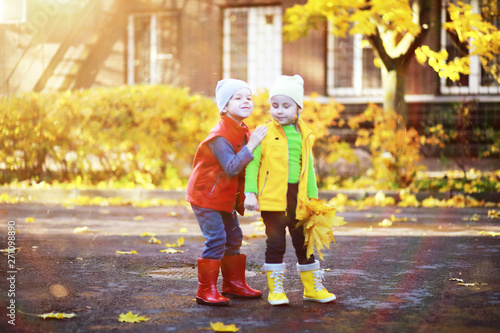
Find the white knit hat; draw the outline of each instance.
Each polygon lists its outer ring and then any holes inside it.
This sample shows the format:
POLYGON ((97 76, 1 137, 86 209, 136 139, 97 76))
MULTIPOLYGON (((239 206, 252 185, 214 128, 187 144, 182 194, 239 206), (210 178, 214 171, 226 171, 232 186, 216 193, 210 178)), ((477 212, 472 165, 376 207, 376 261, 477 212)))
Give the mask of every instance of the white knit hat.
POLYGON ((218 82, 216 88, 215 93, 216 103, 218 107, 220 115, 222 111, 236 91, 242 88, 247 88, 251 91, 250 86, 244 81, 236 79, 223 79, 218 82))
POLYGON ((289 97, 293 99, 302 110, 303 106, 303 102, 304 88, 303 89, 304 82, 303 78, 299 75, 289 76, 283 75, 278 77, 271 88, 269 94, 270 100, 273 96, 280 95, 284 95, 289 97))

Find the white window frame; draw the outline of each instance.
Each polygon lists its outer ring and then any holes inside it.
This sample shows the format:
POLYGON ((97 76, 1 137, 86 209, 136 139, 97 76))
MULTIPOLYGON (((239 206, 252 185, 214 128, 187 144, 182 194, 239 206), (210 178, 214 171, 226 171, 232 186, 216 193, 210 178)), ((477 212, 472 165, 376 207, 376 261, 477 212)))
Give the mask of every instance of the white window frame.
POLYGON ((127 31, 127 46, 128 50, 127 55, 127 84, 131 85, 136 84, 135 79, 135 67, 134 60, 135 62, 134 27, 134 18, 143 16, 144 17, 151 17, 150 28, 150 53, 149 84, 156 84, 161 82, 157 76, 157 69, 156 65, 158 60, 168 59, 172 57, 172 54, 164 54, 158 53, 157 47, 158 43, 156 31, 157 27, 157 20, 159 16, 167 16, 174 15, 171 13, 160 12, 158 13, 146 13, 132 14, 128 16, 127 31))
POLYGON ((271 84, 278 76, 282 74, 282 10, 281 6, 257 6, 253 7, 233 7, 224 9, 223 14, 223 78, 231 78, 231 33, 230 14, 233 12, 248 12, 247 35, 247 82, 252 89, 264 88, 269 89, 271 84), (273 22, 271 26, 266 22, 266 15, 273 15, 273 22))
POLYGON ((334 43, 336 38, 331 31, 331 22, 328 25, 327 50, 327 92, 329 96, 347 96, 351 97, 358 96, 383 96, 383 87, 377 88, 362 88, 363 76, 363 39, 361 34, 353 34, 353 87, 335 87, 333 71, 334 71, 335 55, 334 43))
MULTIPOLYGON (((481 65, 480 58, 477 54, 470 56, 470 63, 469 86, 456 86, 450 87, 446 85, 446 78, 440 78, 440 89, 442 94, 447 95, 463 95, 470 94, 474 95, 479 94, 485 95, 494 94, 500 94, 500 86, 494 86, 490 87, 486 86, 481 86, 481 65)), ((447 0, 442 0, 441 13, 441 21, 446 23, 447 5, 447 0)), ((446 50, 446 32, 444 28, 441 28, 441 49, 446 50)), ((470 3, 473 9, 473 13, 480 13, 479 4, 479 0, 470 0, 470 3)))

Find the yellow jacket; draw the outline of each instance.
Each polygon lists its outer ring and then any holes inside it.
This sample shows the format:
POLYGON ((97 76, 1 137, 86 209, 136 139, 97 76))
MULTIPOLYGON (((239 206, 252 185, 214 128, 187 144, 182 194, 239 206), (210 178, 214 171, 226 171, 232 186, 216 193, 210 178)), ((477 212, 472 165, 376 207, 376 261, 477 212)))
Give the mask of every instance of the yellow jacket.
MULTIPOLYGON (((267 135, 261 143, 261 157, 257 183, 258 189, 257 197, 260 211, 287 211, 287 202, 286 197, 288 185, 288 144, 285 132, 279 123, 273 120, 265 124, 268 129, 267 135)), ((299 181, 298 200, 296 214, 296 218, 300 220, 306 217, 306 213, 303 202, 308 201, 308 166, 314 141, 314 137, 311 131, 301 119, 299 119, 299 128, 302 135, 302 161, 299 181)))

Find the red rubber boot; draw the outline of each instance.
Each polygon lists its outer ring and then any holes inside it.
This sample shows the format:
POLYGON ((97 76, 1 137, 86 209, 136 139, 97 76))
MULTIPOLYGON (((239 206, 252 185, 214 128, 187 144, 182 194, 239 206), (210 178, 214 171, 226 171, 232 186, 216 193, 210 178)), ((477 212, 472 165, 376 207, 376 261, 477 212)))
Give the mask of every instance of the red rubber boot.
POLYGON ((220 264, 221 260, 203 259, 198 259, 198 289, 196 297, 196 301, 198 304, 209 305, 228 305, 230 302, 230 300, 220 294, 217 288, 217 281, 219 272, 220 264))
POLYGON ((262 296, 262 292, 254 289, 248 286, 245 279, 246 255, 241 254, 234 256, 224 256, 221 262, 221 269, 223 278, 222 287, 222 293, 243 298, 258 298, 262 296))

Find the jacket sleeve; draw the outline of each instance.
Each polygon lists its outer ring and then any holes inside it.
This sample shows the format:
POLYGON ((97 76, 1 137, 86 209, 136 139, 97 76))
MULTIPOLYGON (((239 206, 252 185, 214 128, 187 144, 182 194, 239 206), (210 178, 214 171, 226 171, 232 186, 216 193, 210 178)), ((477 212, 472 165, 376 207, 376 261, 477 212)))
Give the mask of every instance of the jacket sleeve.
POLYGON ((314 166, 313 156, 312 152, 309 153, 308 166, 308 181, 307 185, 308 197, 317 199, 318 197, 318 187, 317 187, 315 171, 314 166))
POLYGON ((237 154, 236 154, 232 146, 226 138, 222 137, 215 137, 214 139, 210 140, 208 144, 212 152, 215 157, 219 162, 223 169, 229 177, 234 177, 238 175, 248 164, 253 159, 253 155, 245 145, 237 154))
POLYGON ((245 193, 247 192, 258 193, 258 174, 260 165, 261 155, 261 145, 258 145, 253 152, 254 159, 249 163, 245 171, 245 193))

